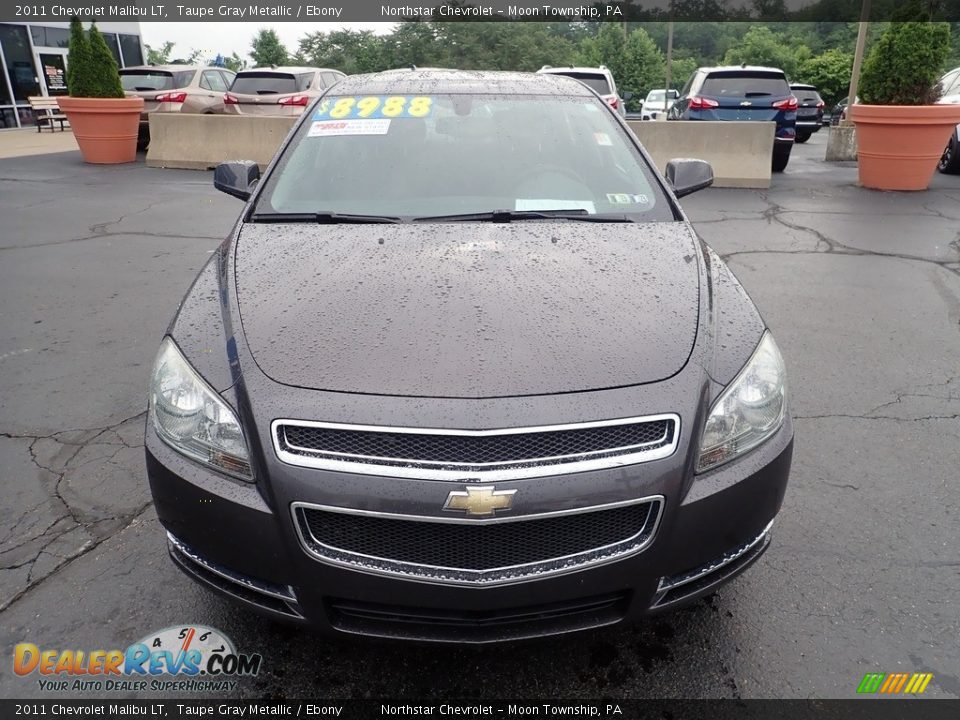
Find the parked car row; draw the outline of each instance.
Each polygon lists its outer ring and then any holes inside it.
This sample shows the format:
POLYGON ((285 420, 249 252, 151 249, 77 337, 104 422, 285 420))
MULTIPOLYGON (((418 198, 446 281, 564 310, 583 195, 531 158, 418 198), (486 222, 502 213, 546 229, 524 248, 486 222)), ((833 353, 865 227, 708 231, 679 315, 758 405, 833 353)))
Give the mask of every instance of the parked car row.
POLYGON ((584 67, 555 67, 544 65, 537 73, 542 74, 559 75, 569 77, 578 80, 593 90, 609 105, 623 117, 626 117, 625 102, 632 97, 632 93, 625 93, 623 98, 619 93, 612 74, 606 66, 602 65, 596 68, 584 67))
POLYGON ((797 99, 798 106, 797 111, 796 132, 795 143, 805 143, 815 133, 819 131, 823 123, 823 115, 825 103, 815 86, 807 84, 791 84, 790 88, 797 99))
POLYGON ((208 66, 159 65, 131 67, 120 70, 121 82, 126 95, 144 98, 138 145, 143 149, 149 140, 149 114, 155 112, 205 114, 299 115, 317 97, 346 75, 335 69, 306 67, 274 67, 245 70, 235 73, 225 68, 208 66))
MULTIPOLYGON (((960 124, 958 124, 943 153, 938 165, 938 171, 947 174, 960 174, 960 124)), ((938 103, 945 104, 960 104, 960 66, 945 74, 940 81, 942 95, 938 103)))
POLYGON ((784 72, 776 68, 740 65, 742 66, 702 67, 695 71, 668 112, 668 120, 705 121, 771 121, 776 123, 772 156, 772 171, 781 172, 786 168, 797 133, 798 100, 791 89, 784 72))

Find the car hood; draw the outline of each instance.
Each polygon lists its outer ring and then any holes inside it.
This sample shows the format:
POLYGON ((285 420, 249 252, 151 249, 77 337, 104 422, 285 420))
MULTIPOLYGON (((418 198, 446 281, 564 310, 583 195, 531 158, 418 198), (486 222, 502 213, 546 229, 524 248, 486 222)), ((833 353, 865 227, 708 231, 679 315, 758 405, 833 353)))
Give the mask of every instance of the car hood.
POLYGON ((277 383, 327 391, 406 396, 473 398, 566 393, 657 382, 683 369, 696 338, 699 302, 699 268, 696 238, 690 226, 683 222, 627 224, 524 222, 373 225, 245 224, 237 240, 235 267, 238 304, 247 345, 260 370, 277 383))

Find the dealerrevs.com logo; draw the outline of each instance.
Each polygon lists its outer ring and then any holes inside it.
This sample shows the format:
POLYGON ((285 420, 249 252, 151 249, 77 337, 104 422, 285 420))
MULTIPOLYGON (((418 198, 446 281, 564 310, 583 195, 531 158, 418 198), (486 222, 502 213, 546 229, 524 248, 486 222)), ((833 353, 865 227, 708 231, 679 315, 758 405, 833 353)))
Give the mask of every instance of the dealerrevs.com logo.
POLYGON ((37 675, 38 687, 44 691, 119 691, 224 692, 234 690, 238 683, 236 678, 258 675, 262 659, 261 655, 238 653, 230 639, 216 629, 198 625, 170 627, 147 636, 123 650, 103 650, 43 649, 32 643, 17 643, 14 652, 14 673, 22 678, 37 675))

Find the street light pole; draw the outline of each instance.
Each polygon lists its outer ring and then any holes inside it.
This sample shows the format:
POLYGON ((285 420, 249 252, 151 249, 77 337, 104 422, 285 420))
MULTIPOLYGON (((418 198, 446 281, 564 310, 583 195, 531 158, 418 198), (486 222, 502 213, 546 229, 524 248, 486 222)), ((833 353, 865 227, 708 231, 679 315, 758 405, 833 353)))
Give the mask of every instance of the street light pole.
MULTIPOLYGON (((861 12, 852 71, 848 94, 848 108, 854 104, 858 93, 859 78, 861 70, 865 44, 871 0, 863 0, 861 8, 861 12)), ((845 124, 852 124, 849 111, 843 122, 845 124)))
POLYGON ((670 20, 668 23, 668 35, 666 59, 666 71, 665 84, 666 96, 669 97, 669 91, 671 83, 672 69, 673 31, 674 33, 673 10, 673 4, 671 1, 670 10, 670 20))

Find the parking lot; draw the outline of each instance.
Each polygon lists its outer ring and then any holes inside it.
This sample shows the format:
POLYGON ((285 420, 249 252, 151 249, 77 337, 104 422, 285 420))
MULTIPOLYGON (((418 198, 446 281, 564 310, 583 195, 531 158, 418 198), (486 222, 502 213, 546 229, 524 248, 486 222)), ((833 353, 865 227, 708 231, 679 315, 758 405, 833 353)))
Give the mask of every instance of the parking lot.
MULTIPOLYGON (((770 550, 757 565, 718 594, 693 607, 639 626, 504 648, 439 647, 370 642, 335 642, 271 623, 225 603, 188 580, 169 561, 144 476, 142 440, 148 374, 160 339, 190 281, 229 229, 242 205, 213 189, 208 172, 150 169, 142 163, 111 167, 84 166, 76 152, 0 160, 0 476, 4 484, 0 521, 0 646, 27 641, 49 648, 122 648, 155 630, 184 623, 203 623, 223 630, 241 651, 264 655, 260 676, 238 682, 234 697, 449 697, 468 698, 851 697, 865 672, 932 672, 928 697, 960 697, 960 561, 957 554, 957 486, 960 463, 960 176, 935 175, 930 191, 916 194, 878 193, 857 188, 855 163, 826 164, 826 129, 795 149, 789 166, 768 191, 709 189, 682 201, 702 237, 727 259, 770 325, 787 361, 796 433, 793 472, 770 550)), ((0 665, 0 693, 7 697, 44 696, 34 680, 15 677, 6 662, 0 665)))

